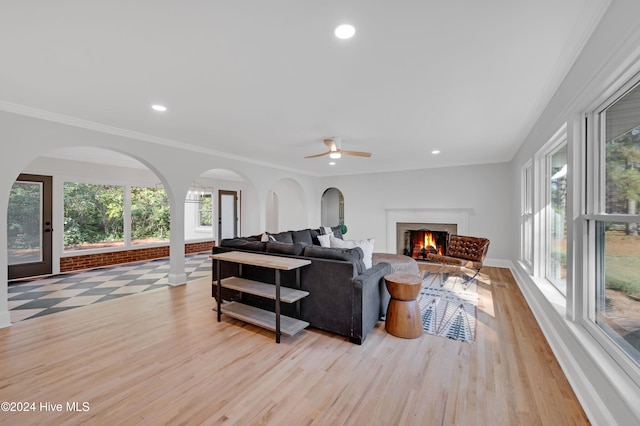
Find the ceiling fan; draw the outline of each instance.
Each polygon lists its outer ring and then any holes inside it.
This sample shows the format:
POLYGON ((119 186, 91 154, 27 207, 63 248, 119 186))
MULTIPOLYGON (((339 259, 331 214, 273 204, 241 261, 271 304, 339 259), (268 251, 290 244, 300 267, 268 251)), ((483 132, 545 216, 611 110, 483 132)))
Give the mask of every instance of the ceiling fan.
POLYGON ((333 138, 328 138, 323 141, 325 145, 329 148, 329 151, 319 154, 304 157, 307 158, 313 158, 328 155, 333 159, 341 158, 342 155, 348 155, 364 157, 371 157, 371 153, 367 152, 353 151, 346 151, 341 149, 341 139, 337 137, 331 137, 333 138))

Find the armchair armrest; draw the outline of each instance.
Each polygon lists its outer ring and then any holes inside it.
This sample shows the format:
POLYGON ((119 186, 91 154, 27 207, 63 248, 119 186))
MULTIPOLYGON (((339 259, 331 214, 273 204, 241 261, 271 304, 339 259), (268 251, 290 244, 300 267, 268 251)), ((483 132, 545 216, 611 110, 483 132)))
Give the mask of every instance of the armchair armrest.
POLYGON ((354 334, 353 342, 361 344, 364 340, 367 334, 385 314, 390 297, 387 291, 384 281, 384 276, 392 272, 391 264, 385 262, 381 262, 365 271, 354 278, 354 290, 358 289, 359 291, 354 292, 353 304, 353 311, 361 315, 353 315, 354 321, 361 318, 361 321, 353 324, 354 334))

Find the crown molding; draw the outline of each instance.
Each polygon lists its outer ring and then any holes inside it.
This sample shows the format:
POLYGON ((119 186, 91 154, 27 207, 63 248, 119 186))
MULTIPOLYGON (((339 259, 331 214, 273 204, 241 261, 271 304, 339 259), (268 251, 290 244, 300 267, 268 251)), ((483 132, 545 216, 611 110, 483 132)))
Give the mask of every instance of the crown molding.
POLYGON ((140 140, 154 144, 189 151, 195 153, 210 155, 242 162, 299 174, 310 176, 317 176, 304 170, 280 166, 250 158, 227 153, 220 151, 200 146, 146 134, 86 120, 81 119, 48 111, 16 104, 0 100, 0 110, 7 112, 39 119, 75 127, 132 139, 140 140))

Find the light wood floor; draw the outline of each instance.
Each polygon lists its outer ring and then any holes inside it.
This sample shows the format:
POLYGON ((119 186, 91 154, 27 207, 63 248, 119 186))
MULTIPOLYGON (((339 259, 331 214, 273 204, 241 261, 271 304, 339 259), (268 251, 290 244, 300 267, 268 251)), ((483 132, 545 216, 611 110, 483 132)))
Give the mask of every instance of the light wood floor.
POLYGON ((359 347, 336 335, 309 329, 276 345, 272 333, 229 318, 217 324, 209 282, 207 278, 174 288, 164 288, 21 322, 0 331, 0 401, 33 402, 37 412, 0 413, 0 423, 16 425, 39 424, 262 424, 285 425, 556 425, 589 424, 586 417, 508 270, 485 267, 480 277, 477 340, 472 344, 426 335, 418 339, 400 339, 386 333, 381 322, 359 347), (66 402, 88 403, 88 411, 66 412, 66 402), (40 403, 63 404, 63 412, 41 412, 40 403))

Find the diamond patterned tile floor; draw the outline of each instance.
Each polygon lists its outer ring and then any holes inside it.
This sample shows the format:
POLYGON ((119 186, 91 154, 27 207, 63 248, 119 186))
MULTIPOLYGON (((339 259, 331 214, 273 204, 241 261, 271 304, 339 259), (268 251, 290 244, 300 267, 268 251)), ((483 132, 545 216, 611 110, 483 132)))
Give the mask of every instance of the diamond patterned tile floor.
MULTIPOLYGON (((153 261, 102 268, 76 273, 62 274, 34 280, 9 282, 8 299, 11 322, 13 323, 74 308, 168 286, 169 259, 158 259, 153 261)), ((211 262, 209 252, 185 256, 185 271, 188 281, 211 275, 211 262)))

